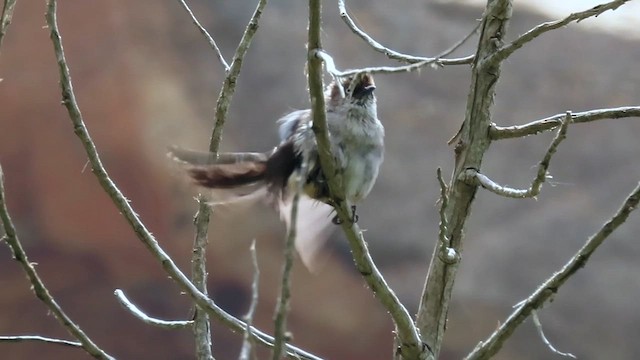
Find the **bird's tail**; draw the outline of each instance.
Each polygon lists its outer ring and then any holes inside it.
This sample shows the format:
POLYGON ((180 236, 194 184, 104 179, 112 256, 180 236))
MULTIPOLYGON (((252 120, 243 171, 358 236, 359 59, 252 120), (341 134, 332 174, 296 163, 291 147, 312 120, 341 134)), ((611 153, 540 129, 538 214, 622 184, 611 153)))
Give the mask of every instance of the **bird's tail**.
MULTIPOLYGON (((215 157, 212 153, 173 148, 169 152, 168 156, 183 166, 191 180, 198 186, 209 190, 208 202, 213 205, 229 204, 246 201, 265 200, 277 209, 288 230, 292 224, 291 214, 293 194, 287 189, 298 185, 289 183, 298 160, 293 150, 293 144, 283 144, 271 153, 222 153, 215 157)), ((330 206, 302 195, 298 205, 295 245, 301 259, 311 271, 319 267, 319 252, 333 231, 330 215, 333 210, 330 206)))
POLYGON ((180 164, 186 171, 188 176, 195 185, 209 190, 208 201, 212 204, 218 205, 253 200, 265 197, 268 191, 267 176, 267 164, 269 156, 267 153, 221 153, 216 157, 213 153, 188 150, 173 147, 167 155, 180 164))

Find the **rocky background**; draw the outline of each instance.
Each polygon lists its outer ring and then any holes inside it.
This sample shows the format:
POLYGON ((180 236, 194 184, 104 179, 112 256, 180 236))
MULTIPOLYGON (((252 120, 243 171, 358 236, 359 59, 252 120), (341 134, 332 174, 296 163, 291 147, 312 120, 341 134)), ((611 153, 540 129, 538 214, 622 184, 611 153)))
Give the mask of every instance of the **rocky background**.
MULTIPOLYGON (((87 160, 60 100, 57 70, 43 15, 43 1, 20 1, 1 51, 0 67, 0 160, 5 172, 9 206, 24 246, 54 296, 69 314, 101 346, 120 359, 185 359, 194 357, 191 332, 159 330, 140 323, 118 305, 112 290, 120 288, 150 315, 172 320, 190 317, 190 303, 139 242, 86 167, 87 160)), ((213 108, 224 73, 212 51, 176 1, 64 1, 59 4, 59 22, 79 104, 108 171, 163 247, 187 273, 193 235, 194 192, 181 181, 163 154, 169 144, 205 150, 212 124, 213 108)), ((468 225, 464 257, 454 293, 443 359, 459 359, 490 333, 518 302, 563 264, 612 213, 640 179, 639 119, 620 119, 572 126, 551 166, 553 186, 546 185, 537 200, 508 200, 480 190, 468 225)), ((415 313, 432 249, 437 239, 437 166, 450 174, 454 151, 445 143, 463 120, 470 73, 466 65, 409 74, 377 77, 379 114, 387 129, 386 159, 374 192, 360 208, 360 218, 374 258, 401 299, 415 313)), ((496 99, 494 121, 500 125, 520 124, 558 113, 638 104, 640 91, 640 43, 572 25, 534 41, 505 63, 496 99)), ((581 359, 640 358, 640 305, 640 254, 638 213, 633 215, 540 314, 548 336, 560 350, 573 352, 581 359)), ((296 262, 290 327, 296 344, 328 359, 388 359, 392 352, 392 323, 352 265, 345 239, 337 232, 327 248, 321 269, 313 275, 296 262)), ((309 106, 304 73, 307 3, 288 0, 269 3, 244 65, 224 133, 223 150, 269 150, 277 140, 273 121, 288 111, 309 106)), ((270 332, 278 289, 284 228, 267 207, 234 207, 216 211, 209 236, 209 291, 220 306, 239 317, 248 310, 252 272, 248 247, 256 239, 261 272, 260 301, 255 324, 270 332)), ((472 30, 483 9, 478 7, 418 1, 350 0, 349 9, 360 25, 382 43, 409 54, 435 55, 472 30)), ((0 333, 69 337, 30 291, 28 282, 4 245, 0 249, 0 333)), ((515 187, 527 187, 552 134, 495 143, 485 158, 483 171, 496 180, 515 187)), ((191 0, 193 10, 230 58, 255 5, 249 1, 216 2, 191 0)), ((341 69, 393 63, 368 48, 339 19, 335 3, 325 2, 324 45, 341 69)), ((529 321, 517 331, 496 359, 553 359, 529 321)), ((2 359, 88 359, 82 351, 50 345, 0 343, 2 359)), ((237 359, 240 336, 214 324, 214 350, 218 359, 237 359)), ((516 6, 509 33, 511 38, 546 20, 516 6)), ((472 52, 473 42, 457 53, 462 56, 472 52)))

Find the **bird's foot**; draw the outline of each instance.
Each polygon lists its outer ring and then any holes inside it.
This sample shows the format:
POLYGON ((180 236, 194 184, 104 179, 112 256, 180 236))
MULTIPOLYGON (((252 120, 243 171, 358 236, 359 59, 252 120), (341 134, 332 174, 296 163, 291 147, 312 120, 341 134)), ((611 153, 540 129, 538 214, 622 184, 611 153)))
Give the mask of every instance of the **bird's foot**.
MULTIPOLYGON (((357 223, 359 219, 359 217, 356 213, 356 207, 357 206, 353 205, 351 207, 352 212, 350 222, 353 223, 357 223)), ((339 225, 343 223, 342 219, 336 214, 332 220, 332 223, 336 225, 339 225)))

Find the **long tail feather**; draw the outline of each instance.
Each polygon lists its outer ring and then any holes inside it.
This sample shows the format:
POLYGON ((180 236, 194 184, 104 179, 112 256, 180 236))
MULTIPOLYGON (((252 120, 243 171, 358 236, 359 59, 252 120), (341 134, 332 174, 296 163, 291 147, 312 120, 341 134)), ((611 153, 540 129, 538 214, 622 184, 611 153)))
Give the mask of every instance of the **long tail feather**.
POLYGON ((217 156, 209 152, 201 152, 173 147, 167 155, 182 166, 193 183, 198 186, 209 190, 209 199, 212 204, 223 204, 257 199, 267 194, 265 178, 268 155, 263 153, 222 153, 217 156))

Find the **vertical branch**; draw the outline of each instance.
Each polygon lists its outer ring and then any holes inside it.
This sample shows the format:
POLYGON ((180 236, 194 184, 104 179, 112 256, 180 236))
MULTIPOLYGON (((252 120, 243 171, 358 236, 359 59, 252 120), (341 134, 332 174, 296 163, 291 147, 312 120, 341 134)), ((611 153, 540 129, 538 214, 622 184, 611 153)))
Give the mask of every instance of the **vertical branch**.
MULTIPOLYGON (((449 202, 445 212, 448 223, 446 237, 452 250, 459 255, 462 249, 463 232, 477 188, 464 183, 460 178, 465 169, 480 169, 483 157, 490 143, 488 129, 491 122, 491 110, 495 93, 495 87, 500 74, 500 62, 486 66, 478 66, 483 60, 498 50, 502 43, 508 21, 511 16, 511 0, 489 0, 482 22, 480 38, 474 63, 465 119, 459 134, 454 138, 457 142, 455 152, 455 168, 449 188, 449 202)), ((436 357, 441 349, 455 276, 459 266, 459 261, 450 262, 438 255, 440 245, 436 245, 423 291, 417 316, 417 325, 426 342, 430 345, 436 357)))
POLYGON ((245 56, 259 25, 259 20, 268 0, 260 0, 247 26, 234 55, 227 75, 224 81, 217 100, 215 115, 216 122, 212 132, 209 149, 210 152, 217 153, 221 140, 223 128, 226 118, 228 107, 235 92, 236 83, 241 69, 243 60, 245 56))
MULTIPOLYGON (((247 26, 234 55, 231 65, 227 69, 226 64, 222 59, 223 64, 227 73, 216 102, 215 117, 215 124, 212 130, 209 147, 210 152, 217 154, 222 136, 222 132, 228 112, 228 108, 236 88, 237 79, 240 73, 244 57, 258 28, 258 22, 266 4, 267 0, 260 0, 247 26)), ((208 225, 210 220, 211 210, 201 194, 198 199, 198 211, 195 217, 196 235, 194 241, 192 261, 192 281, 199 290, 206 294, 207 273, 206 268, 206 247, 208 243, 208 225)), ((194 334, 196 338, 196 346, 198 359, 206 360, 212 358, 211 351, 211 339, 209 319, 207 313, 196 308, 196 313, 194 319, 194 334)), ((216 48, 216 54, 221 57, 220 52, 216 48)))
MULTIPOLYGON (((6 235, 5 240, 11 249, 13 253, 14 258, 19 262, 32 285, 32 289, 37 298, 41 300, 48 308, 61 325, 63 325, 70 334, 78 340, 83 348, 94 358, 111 360, 114 359, 95 344, 66 314, 51 295, 40 278, 34 267, 28 258, 21 244, 10 216, 6 204, 4 185, 4 174, 0 166, 0 219, 6 235)), ((51 16, 51 20, 55 25, 55 0, 49 3, 49 11, 46 16, 51 16)))
MULTIPOLYGON (((272 360, 278 360, 282 358, 283 349, 288 337, 286 325, 286 321, 289 308, 289 302, 291 294, 290 287, 290 277, 293 264, 294 248, 294 242, 296 237, 297 227, 298 207, 301 189, 304 183, 301 176, 298 175, 298 185, 293 200, 291 211, 291 220, 286 239, 284 251, 284 261, 281 280, 281 292, 278 300, 274 322, 275 328, 274 338, 275 338, 272 354, 272 360)), ((304 162, 298 174, 305 174, 306 172, 306 162, 304 162)))
POLYGON ((246 316, 246 327, 243 338, 243 343, 240 355, 238 360, 249 360, 252 349, 252 325, 255 312, 258 304, 259 292, 259 284, 260 272, 258 264, 255 238, 252 242, 250 249, 254 274, 252 282, 252 296, 248 312, 246 316))
MULTIPOLYGON (((199 208, 194 218, 194 223, 196 230, 192 252, 191 267, 191 280, 197 289, 201 291, 203 294, 208 295, 207 284, 206 256, 206 247, 208 243, 208 226, 210 219, 210 211, 203 196, 200 194, 198 198, 199 208)), ((197 360, 208 360, 213 359, 210 323, 208 314, 196 305, 193 320, 193 326, 192 328, 195 342, 196 356, 197 360)))
MULTIPOLYGON (((308 53, 308 77, 309 91, 313 121, 312 129, 314 133, 318 147, 318 153, 321 167, 327 182, 333 207, 340 218, 347 219, 351 216, 350 207, 344 196, 341 177, 335 170, 335 166, 331 152, 326 117, 322 77, 323 53, 320 39, 321 29, 321 0, 309 0, 308 53)), ((356 223, 344 221, 341 226, 348 240, 356 267, 378 299, 389 312, 396 326, 396 331, 398 339, 396 353, 398 357, 409 359, 422 359, 428 356, 429 347, 422 340, 407 310, 387 283, 370 256, 362 233, 356 223)))

